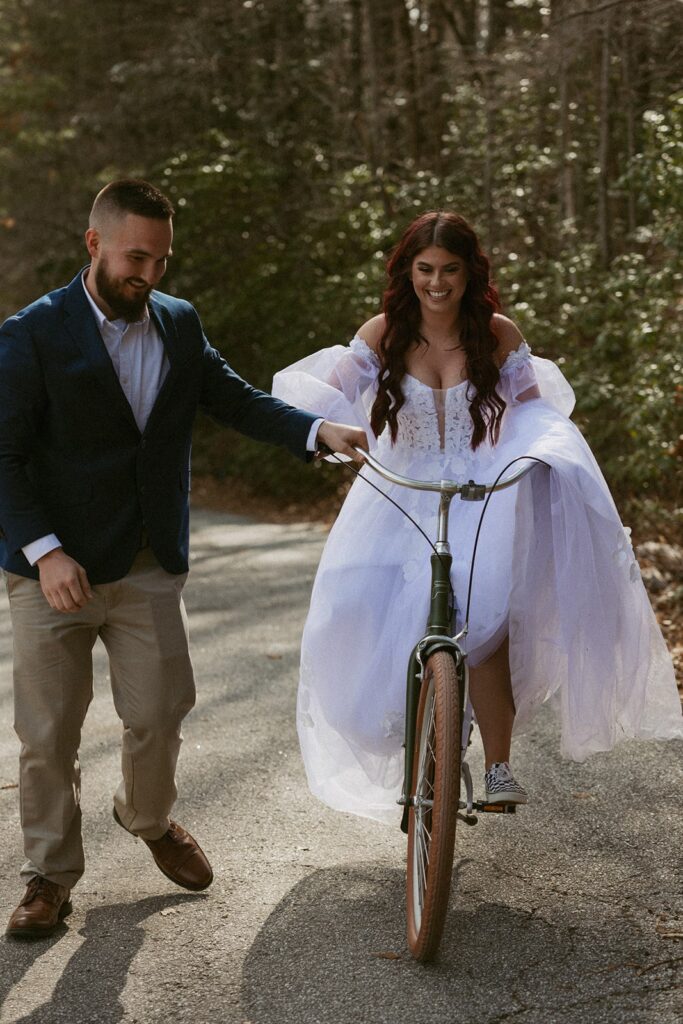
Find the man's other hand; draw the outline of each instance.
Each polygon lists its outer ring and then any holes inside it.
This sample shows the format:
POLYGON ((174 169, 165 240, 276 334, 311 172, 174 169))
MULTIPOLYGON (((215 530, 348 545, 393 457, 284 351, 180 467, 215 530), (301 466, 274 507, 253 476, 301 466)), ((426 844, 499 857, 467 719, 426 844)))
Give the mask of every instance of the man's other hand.
POLYGON ((363 463, 364 459, 362 455, 355 451, 353 446, 357 446, 367 451, 369 447, 366 433, 361 429, 347 425, 327 421, 323 421, 318 431, 317 441, 323 443, 333 452, 348 456, 355 461, 363 463))
POLYGON ((43 556, 37 562, 42 592, 52 608, 63 613, 76 612, 86 604, 94 595, 89 583, 85 569, 60 548, 54 549, 43 556))

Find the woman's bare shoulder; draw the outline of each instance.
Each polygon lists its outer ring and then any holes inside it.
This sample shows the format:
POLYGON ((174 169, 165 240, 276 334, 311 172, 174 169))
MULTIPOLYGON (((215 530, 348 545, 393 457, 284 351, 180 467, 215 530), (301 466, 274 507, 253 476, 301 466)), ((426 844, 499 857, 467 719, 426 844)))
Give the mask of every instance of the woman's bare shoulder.
POLYGON ((362 325, 356 333, 373 351, 377 352, 379 344, 384 332, 386 324, 386 319, 383 313, 373 317, 362 325))
POLYGON ((511 351, 517 350, 524 340, 522 333, 514 322, 502 314, 494 313, 491 320, 491 328, 498 341, 498 346, 494 354, 495 361, 500 368, 511 351))

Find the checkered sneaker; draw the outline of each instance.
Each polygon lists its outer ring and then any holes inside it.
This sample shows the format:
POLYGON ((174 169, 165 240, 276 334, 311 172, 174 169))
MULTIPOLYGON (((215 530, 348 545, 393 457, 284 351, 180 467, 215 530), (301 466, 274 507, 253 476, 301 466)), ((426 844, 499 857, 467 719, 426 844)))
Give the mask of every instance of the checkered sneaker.
POLYGON ((485 780, 486 800, 490 803, 516 803, 523 804, 527 802, 527 794, 523 787, 516 781, 512 773, 508 762, 497 762, 492 764, 491 768, 485 772, 485 780))

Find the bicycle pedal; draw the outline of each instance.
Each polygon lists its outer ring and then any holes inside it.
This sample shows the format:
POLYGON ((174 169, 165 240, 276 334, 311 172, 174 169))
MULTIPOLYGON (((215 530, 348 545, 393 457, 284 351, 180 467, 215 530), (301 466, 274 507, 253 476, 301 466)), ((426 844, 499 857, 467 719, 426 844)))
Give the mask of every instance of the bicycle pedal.
POLYGON ((516 803, 483 803, 477 805, 477 809, 487 813, 516 814, 516 803))
POLYGON ((478 819, 476 815, 471 815, 458 812, 457 814, 457 818, 466 824, 470 826, 476 825, 478 823, 478 819))

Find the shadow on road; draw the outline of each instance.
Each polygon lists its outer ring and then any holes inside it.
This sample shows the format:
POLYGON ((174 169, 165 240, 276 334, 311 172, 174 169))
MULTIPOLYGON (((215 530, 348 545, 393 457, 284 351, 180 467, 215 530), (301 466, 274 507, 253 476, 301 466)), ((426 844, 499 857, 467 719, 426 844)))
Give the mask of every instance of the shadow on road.
MULTIPOLYGON (((50 999, 35 1008, 32 1012, 15 1019, 15 1024, 75 1024, 80 1021, 90 1024, 113 1024, 122 1020, 125 1011, 119 998, 127 983, 129 969, 146 936, 140 923, 163 910, 205 898, 200 894, 173 893, 132 902, 101 906, 87 912, 84 924, 79 933, 85 940, 64 967, 50 999)), ((4 1004, 10 992, 39 959, 45 957, 54 961, 53 953, 69 933, 69 918, 48 940, 20 941, 4 938, 0 950, 3 966, 0 982, 0 1008, 4 1004)))
POLYGON ((597 1020, 675 1020, 668 1012, 678 958, 672 948, 662 949, 659 959, 625 932, 623 920, 587 908, 582 914, 564 913, 560 903, 530 911, 481 894, 481 866, 463 865, 467 879, 455 884, 440 956, 433 964, 421 965, 412 960, 404 941, 404 872, 365 865, 316 871, 296 886, 267 919, 244 961, 242 1003, 246 1024, 299 1024, 303 1021, 336 1024, 357 1020, 367 1024, 414 1020, 422 1023, 450 1021, 494 1024, 512 1019, 520 1024, 578 1024, 597 1020), (664 999, 661 1017, 656 1013, 659 999, 664 999))

